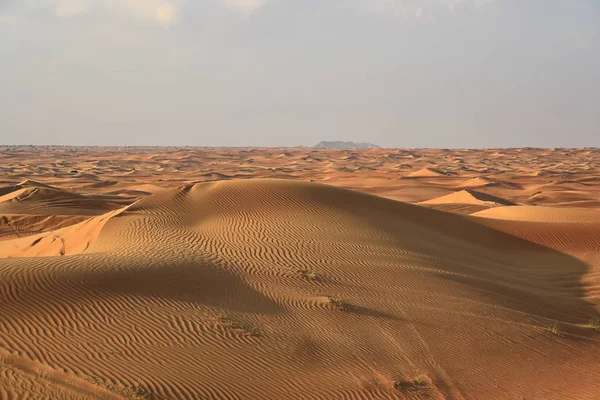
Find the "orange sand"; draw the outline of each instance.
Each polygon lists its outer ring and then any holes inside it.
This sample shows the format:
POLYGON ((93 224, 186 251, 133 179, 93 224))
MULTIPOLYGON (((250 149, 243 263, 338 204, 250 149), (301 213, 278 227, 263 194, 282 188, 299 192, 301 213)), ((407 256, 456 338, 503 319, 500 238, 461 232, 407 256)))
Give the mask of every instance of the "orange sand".
POLYGON ((4 147, 0 153, 0 398, 74 399, 597 399, 600 388, 600 198, 599 151, 591 149, 431 150, 198 149, 194 148, 62 148, 4 147))

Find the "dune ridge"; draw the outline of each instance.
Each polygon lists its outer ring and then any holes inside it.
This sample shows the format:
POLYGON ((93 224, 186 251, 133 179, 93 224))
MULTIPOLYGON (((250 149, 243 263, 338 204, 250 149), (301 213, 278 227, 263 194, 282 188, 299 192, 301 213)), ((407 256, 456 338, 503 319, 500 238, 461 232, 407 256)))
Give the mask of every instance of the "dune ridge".
POLYGON ((109 202, 91 198, 75 193, 45 185, 38 184, 34 185, 30 184, 25 185, 19 184, 11 188, 3 189, 7 192, 0 196, 0 214, 19 214, 42 215, 98 215, 110 210, 118 208, 118 206, 109 202))
POLYGON ((502 198, 470 189, 465 189, 451 194, 421 202, 420 204, 462 204, 485 205, 493 206, 496 205, 503 205, 505 206, 514 205, 514 203, 502 198))

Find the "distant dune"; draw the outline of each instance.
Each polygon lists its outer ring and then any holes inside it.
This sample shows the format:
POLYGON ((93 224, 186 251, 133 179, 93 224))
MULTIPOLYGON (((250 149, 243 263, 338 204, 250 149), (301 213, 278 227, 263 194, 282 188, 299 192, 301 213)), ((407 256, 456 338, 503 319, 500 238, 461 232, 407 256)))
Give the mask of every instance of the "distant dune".
POLYGON ((0 307, 0 399, 522 399, 597 399, 600 374, 600 211, 593 199, 600 193, 596 169, 578 169, 582 159, 598 166, 594 153, 580 155, 571 168, 570 181, 554 181, 529 172, 562 164, 556 151, 505 152, 490 160, 489 152, 415 150, 213 149, 93 149, 88 151, 0 151, 0 307), (405 171, 416 171, 418 179, 405 179, 405 171), (545 205, 535 205, 538 191, 545 205))
POLYGON ((488 194, 469 189, 465 189, 458 192, 447 195, 422 202, 421 204, 463 204, 486 205, 502 205, 506 206, 510 205, 514 205, 514 203, 502 198, 488 194))

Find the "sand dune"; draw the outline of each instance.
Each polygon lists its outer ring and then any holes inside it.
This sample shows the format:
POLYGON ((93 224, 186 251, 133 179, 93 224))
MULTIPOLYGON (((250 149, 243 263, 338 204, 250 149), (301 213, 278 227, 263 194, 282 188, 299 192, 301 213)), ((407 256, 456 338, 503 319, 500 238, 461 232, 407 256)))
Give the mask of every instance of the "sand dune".
POLYGON ((505 189, 522 189, 518 184, 489 179, 490 178, 474 177, 476 178, 471 178, 459 183, 456 188, 470 188, 493 187, 499 187, 505 189))
POLYGON ((494 185, 496 183, 486 178, 479 177, 475 177, 475 178, 468 179, 462 182, 458 185, 456 186, 461 187, 475 188, 478 187, 494 185))
POLYGON ((15 185, 18 188, 24 188, 28 187, 35 188, 42 188, 54 190, 57 189, 49 185, 47 185, 43 183, 28 179, 25 180, 15 185))
POLYGON ((118 206, 105 201, 88 198, 79 194, 65 191, 47 186, 26 186, 16 185, 12 191, 6 191, 8 192, 0 197, 0 214, 22 214, 45 215, 99 215, 109 210, 118 208, 118 206))
POLYGON ((421 202, 421 204, 462 204, 485 205, 514 205, 514 203, 502 198, 473 190, 466 189, 448 195, 421 202))
POLYGON ((114 216, 119 214, 123 210, 117 210, 112 212, 61 228, 56 229, 56 224, 51 229, 41 229, 42 233, 30 235, 16 239, 0 241, 0 257, 21 257, 60 256, 76 254, 86 250, 97 238, 101 230, 108 220, 114 216))
POLYGON ((67 215, 11 215, 5 214, 0 219, 0 241, 4 239, 24 237, 38 233, 50 231, 59 229, 82 222, 90 218, 89 216, 67 215))
POLYGON ((600 212, 593 210, 573 208, 562 208, 538 206, 517 206, 513 207, 507 207, 491 209, 478 212, 472 215, 481 217, 492 218, 507 220, 534 221, 541 222, 600 222, 600 212))
MULTIPOLYGON (((600 336, 593 321, 600 320, 600 213, 591 208, 510 205, 544 183, 531 174, 506 173, 502 179, 525 189, 484 186, 445 195, 470 177, 447 175, 408 181, 377 168, 327 177, 336 186, 297 180, 265 179, 268 159, 252 149, 230 154, 237 159, 252 155, 257 165, 250 173, 262 179, 231 179, 208 182, 188 182, 205 171, 185 172, 191 154, 170 152, 170 157, 183 157, 176 168, 158 153, 138 153, 119 156, 138 165, 134 178, 105 185, 96 182, 67 180, 69 190, 61 189, 61 179, 47 177, 42 186, 13 188, 2 195, 0 204, 35 204, 28 210, 64 213, 51 215, 1 213, 0 244, 0 398, 91 399, 592 399, 598 398, 600 336), (411 190, 422 191, 417 197, 437 193, 427 207, 393 200, 411 190), (2 237, 2 226, 31 226, 32 230, 2 237), (129 190, 134 191, 129 205, 105 200, 129 190), (164 164, 165 175, 154 176, 144 166, 144 162, 164 164), (100 215, 75 213, 87 209, 97 210, 100 215)), ((385 150, 373 150, 347 160, 348 152, 309 150, 314 158, 347 157, 338 162, 359 164, 385 150)), ((325 181, 320 171, 304 172, 300 162, 307 149, 291 150, 278 160, 297 160, 296 174, 325 181)), ((415 151, 396 155, 420 163, 427 157, 415 151)), ((456 157, 468 162, 470 153, 457 151, 456 157)), ((231 157, 222 148, 213 159, 231 157)), ((92 167, 113 168, 113 161, 92 167)), ((235 176, 235 168, 220 173, 235 176)), ((584 189, 592 193, 594 180, 584 189)), ((493 159, 508 157, 498 152, 493 159)))
POLYGON ((410 177, 431 177, 444 176, 449 174, 447 173, 434 168, 424 168, 410 173, 405 176, 410 177))
POLYGON ((469 215, 485 210, 487 210, 490 206, 483 204, 476 204, 454 203, 448 203, 430 204, 418 203, 427 207, 442 211, 447 212, 464 215, 469 215))

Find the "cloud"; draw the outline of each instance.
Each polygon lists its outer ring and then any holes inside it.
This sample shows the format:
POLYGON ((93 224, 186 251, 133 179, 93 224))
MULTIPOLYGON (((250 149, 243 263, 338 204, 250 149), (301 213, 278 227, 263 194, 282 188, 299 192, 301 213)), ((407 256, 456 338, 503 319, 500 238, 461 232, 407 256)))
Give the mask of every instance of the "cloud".
POLYGON ((359 0, 358 8, 364 12, 371 12, 390 17, 405 20, 413 20, 420 21, 431 20, 432 18, 427 9, 422 2, 417 1, 387 0, 359 0))
POLYGON ((445 10, 449 10, 454 11, 463 6, 482 6, 496 0, 356 0, 359 9, 376 13, 390 17, 409 21, 432 22, 436 20, 436 15, 445 10))
POLYGON ((485 4, 493 2, 495 0, 440 0, 441 5, 446 7, 453 11, 457 9, 458 7, 463 6, 473 6, 477 7, 485 5, 485 4))
POLYGON ((220 0, 230 8, 236 11, 247 14, 251 13, 257 10, 265 5, 265 0, 220 0))
POLYGON ((59 1, 55 11, 57 16, 62 17, 71 17, 86 13, 89 11, 89 4, 87 0, 62 0, 59 1))
POLYGON ((4 14, 0 14, 0 25, 8 25, 13 23, 14 22, 14 18, 12 15, 4 14))
POLYGON ((101 13, 112 16, 114 18, 136 18, 141 19, 155 23, 164 27, 168 27, 176 23, 178 14, 178 8, 173 1, 157 0, 58 0, 54 9, 56 16, 63 18, 73 18, 84 14, 101 13))
POLYGON ((124 3, 124 7, 126 7, 135 14, 166 27, 173 25, 177 19, 178 8, 172 2, 168 2, 157 0, 130 0, 127 2, 118 2, 120 3, 124 3))
MULTIPOLYGON (((6 23, 10 19, 6 11, 7 7, 26 13, 49 8, 58 18, 75 18, 79 16, 96 14, 124 20, 133 18, 148 21, 157 25, 167 28, 177 23, 179 14, 179 5, 186 0, 0 0, 0 23, 6 23)), ((464 7, 478 7, 498 0, 329 0, 345 4, 350 4, 351 8, 363 13, 374 13, 393 18, 409 21, 430 22, 435 21, 436 17, 444 11, 456 11, 464 7)), ((281 2, 283 0, 209 0, 218 3, 223 4, 230 9, 241 14, 249 15, 266 6, 273 3, 281 2)))
POLYGON ((155 13, 156 20, 164 26, 172 25, 176 20, 177 16, 177 9, 171 4, 166 3, 158 6, 155 13))

